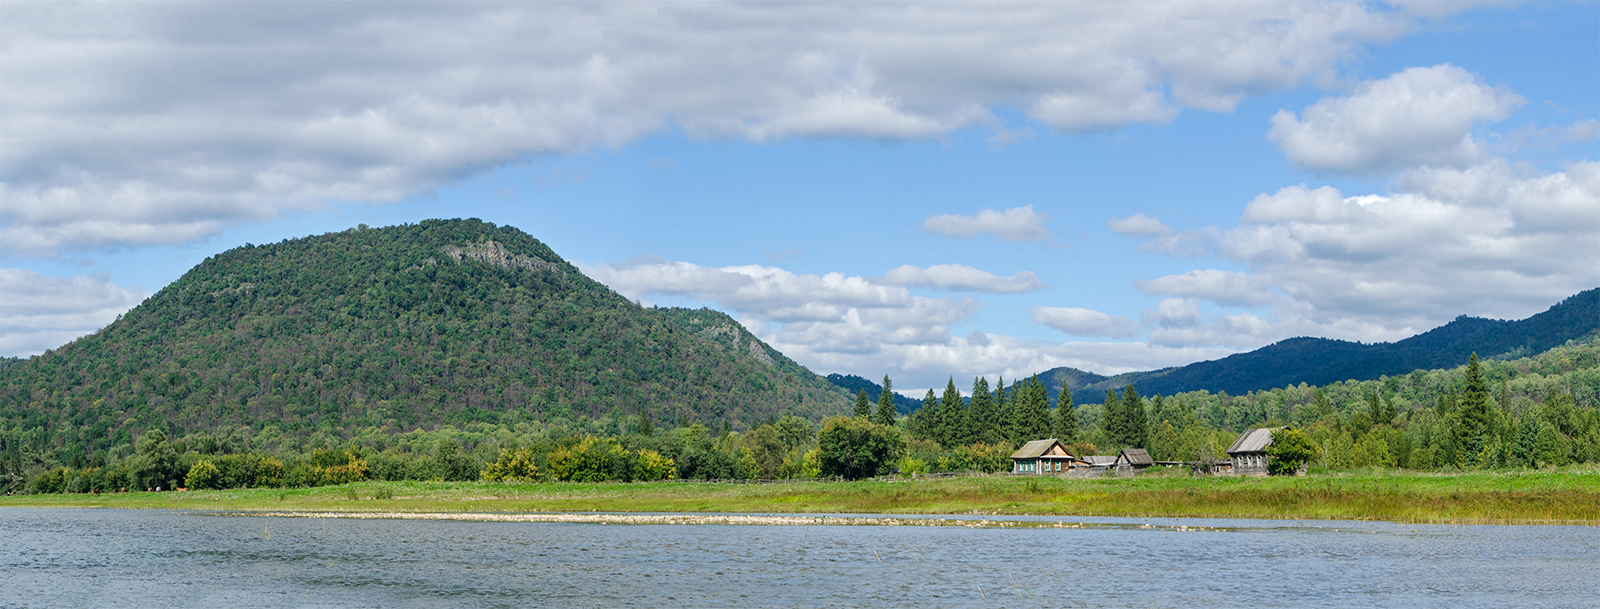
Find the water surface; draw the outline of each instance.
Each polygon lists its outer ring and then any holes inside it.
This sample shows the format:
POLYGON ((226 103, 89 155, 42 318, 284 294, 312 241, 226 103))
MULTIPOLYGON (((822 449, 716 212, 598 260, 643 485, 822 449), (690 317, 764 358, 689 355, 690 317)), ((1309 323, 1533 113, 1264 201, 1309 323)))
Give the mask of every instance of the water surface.
POLYGON ((1353 522, 1180 519, 1022 518, 1029 521, 1088 523, 1084 528, 969 528, 963 527, 642 525, 245 517, 162 511, 94 509, 0 509, 0 606, 9 607, 1080 607, 1600 607, 1600 528, 1575 526, 1464 526, 1353 522))

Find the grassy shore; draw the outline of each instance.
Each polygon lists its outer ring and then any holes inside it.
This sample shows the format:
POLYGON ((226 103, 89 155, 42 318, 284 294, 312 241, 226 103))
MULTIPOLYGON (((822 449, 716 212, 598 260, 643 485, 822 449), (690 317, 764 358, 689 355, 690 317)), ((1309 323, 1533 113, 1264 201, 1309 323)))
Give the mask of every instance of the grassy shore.
POLYGON ((370 482, 320 488, 72 495, 17 496, 0 498, 0 507, 93 507, 198 510, 421 513, 632 512, 956 514, 1386 520, 1407 522, 1476 524, 1551 523, 1600 524, 1600 467, 1588 466, 1557 471, 1423 474, 1382 471, 1316 475, 1300 478, 1265 478, 1193 477, 1176 472, 1125 479, 1065 479, 1004 476, 830 483, 720 484, 687 482, 618 484, 541 483, 537 484, 370 482))

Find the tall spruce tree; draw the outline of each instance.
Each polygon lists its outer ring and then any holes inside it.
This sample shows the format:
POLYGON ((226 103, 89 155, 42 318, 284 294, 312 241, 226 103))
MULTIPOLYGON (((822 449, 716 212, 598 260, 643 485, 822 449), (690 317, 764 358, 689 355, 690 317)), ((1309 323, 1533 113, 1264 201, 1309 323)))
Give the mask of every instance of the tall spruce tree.
POLYGON ((1470 357, 1463 380, 1463 389, 1458 399, 1459 418, 1454 433, 1456 443, 1458 465, 1469 467, 1484 467, 1492 464, 1487 462, 1487 449, 1490 441, 1492 416, 1489 404, 1489 390, 1487 381, 1482 372, 1477 355, 1474 351, 1470 357))
POLYGON ((1322 387, 1317 387, 1315 391, 1314 399, 1313 403, 1319 419, 1327 419, 1333 415, 1334 411, 1331 402, 1324 391, 1322 387))
POLYGON ((996 413, 997 421, 995 427, 1000 439, 1013 445, 1018 444, 1017 438, 1020 434, 1020 427, 1015 423, 1016 381, 1008 389, 1002 377, 996 388, 996 413))
POLYGON ((998 440, 998 434, 995 429, 995 413, 993 397, 989 388, 988 381, 983 377, 977 377, 974 381, 973 389, 968 407, 968 427, 966 433, 970 441, 992 443, 998 440))
POLYGON ((1064 443, 1074 443, 1079 441, 1079 424, 1075 407, 1069 387, 1063 385, 1059 394, 1057 407, 1055 413, 1053 428, 1053 434, 1056 438, 1064 443))
POLYGON ((1100 422, 1101 439, 1109 445, 1115 445, 1119 437, 1124 433, 1123 426, 1123 418, 1121 414, 1122 402, 1116 389, 1108 388, 1106 394, 1103 405, 1103 411, 1100 422))
POLYGON ((1051 430, 1051 421, 1048 405, 1048 398, 1043 384, 1034 376, 1017 388, 1013 413, 1016 420, 1017 436, 1012 442, 1024 442, 1046 438, 1051 430))
POLYGON ((853 416, 861 418, 868 418, 871 413, 870 401, 864 388, 859 391, 855 404, 853 416))
POLYGON ((933 390, 930 387, 927 391, 920 407, 908 417, 907 427, 911 434, 920 439, 937 441, 937 433, 936 429, 939 418, 938 410, 939 402, 933 390))
POLYGON ((961 445, 964 439, 965 423, 965 406, 963 398, 954 384, 952 376, 947 383, 946 389, 940 403, 940 412, 939 431, 937 440, 944 448, 951 448, 961 445))
POLYGON ((1123 391, 1123 415, 1127 421, 1126 425, 1128 446, 1142 448, 1147 448, 1149 437, 1149 424, 1148 417, 1144 402, 1130 383, 1123 391))
POLYGON ((885 375, 883 382, 883 388, 878 400, 877 419, 875 422, 882 425, 892 426, 896 425, 896 410, 894 404, 892 389, 892 383, 888 375, 885 375))

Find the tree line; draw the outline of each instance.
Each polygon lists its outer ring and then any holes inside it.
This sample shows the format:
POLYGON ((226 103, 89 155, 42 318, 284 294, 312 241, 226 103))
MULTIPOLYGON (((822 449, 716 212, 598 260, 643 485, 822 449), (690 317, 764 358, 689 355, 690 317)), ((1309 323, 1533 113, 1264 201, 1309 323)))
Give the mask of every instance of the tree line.
POLYGON ((1010 468, 1009 456, 1022 442, 1054 436, 1078 454, 1112 454, 1121 447, 1144 447, 1161 462, 1226 458, 1225 450, 1244 428, 1289 426, 1302 435, 1309 465, 1316 471, 1388 466, 1429 471, 1544 466, 1600 462, 1600 340, 1559 347, 1533 357, 1505 361, 1472 359, 1460 368, 1312 387, 1301 385, 1235 396, 1200 391, 1145 398, 1130 387, 1108 391, 1101 402, 1074 403, 1069 390, 1053 405, 1038 378, 997 383, 994 390, 980 377, 965 397, 950 380, 941 397, 930 391, 910 417, 896 415, 890 378, 875 403, 861 390, 850 416, 815 420, 792 415, 763 419, 738 432, 727 419, 713 424, 655 421, 649 413, 532 418, 511 423, 478 422, 407 431, 388 425, 298 433, 271 426, 229 428, 170 436, 153 426, 134 441, 63 462, 45 430, 15 425, 0 427, 0 490, 46 492, 179 487, 202 460, 201 478, 226 486, 315 486, 357 475, 380 480, 602 480, 864 477, 899 472, 1003 471, 1010 468))

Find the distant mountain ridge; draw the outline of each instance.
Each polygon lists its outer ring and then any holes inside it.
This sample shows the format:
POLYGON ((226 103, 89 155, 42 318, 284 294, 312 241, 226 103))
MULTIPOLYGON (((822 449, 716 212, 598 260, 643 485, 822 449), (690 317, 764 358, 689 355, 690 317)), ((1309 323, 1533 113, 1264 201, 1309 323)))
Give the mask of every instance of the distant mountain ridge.
POLYGON ((1396 342, 1368 344, 1321 338, 1301 337, 1286 339, 1259 349, 1214 360, 1151 371, 1125 373, 1108 377, 1064 366, 1039 373, 1051 391, 1052 400, 1063 385, 1071 389, 1076 403, 1101 401, 1106 390, 1131 385, 1142 395, 1165 395, 1198 390, 1239 394, 1306 383, 1315 386, 1350 380, 1364 380, 1463 365, 1474 351, 1483 359, 1510 359, 1537 354, 1572 341, 1600 336, 1600 287, 1568 297, 1545 311, 1523 320, 1499 320, 1462 316, 1438 328, 1396 342))

